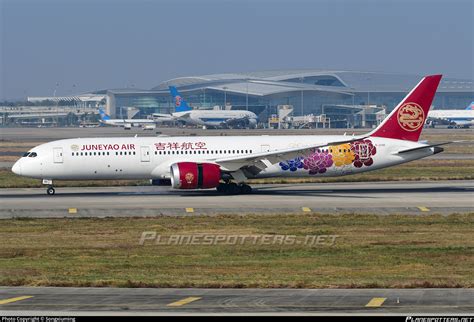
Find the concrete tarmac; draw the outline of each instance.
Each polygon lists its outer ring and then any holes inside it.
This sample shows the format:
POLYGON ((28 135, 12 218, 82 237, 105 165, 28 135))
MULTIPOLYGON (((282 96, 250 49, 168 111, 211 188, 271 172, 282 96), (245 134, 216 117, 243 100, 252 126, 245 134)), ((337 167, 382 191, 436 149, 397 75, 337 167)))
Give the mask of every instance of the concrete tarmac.
POLYGON ((46 287, 1 287, 0 292, 0 315, 30 315, 45 314, 49 315, 60 314, 72 315, 91 314, 135 315, 158 314, 223 314, 256 314, 260 313, 281 314, 400 314, 455 314, 472 315, 474 308, 474 289, 305 289, 170 289, 136 288, 132 289, 122 288, 68 288, 46 287))
POLYGON ((198 190, 192 191, 172 190, 168 187, 154 186, 142 186, 78 188, 56 188, 56 195, 50 196, 46 195, 45 189, 35 188, 9 189, 0 189, 0 218, 27 217, 49 218, 54 217, 104 217, 157 216, 161 215, 184 216, 204 214, 281 213, 293 213, 316 212, 324 213, 427 214, 433 213, 448 214, 456 212, 474 212, 474 180, 465 181, 341 183, 309 184, 277 184, 255 185, 253 194, 247 195, 235 195, 231 196, 218 194, 215 190, 198 190))

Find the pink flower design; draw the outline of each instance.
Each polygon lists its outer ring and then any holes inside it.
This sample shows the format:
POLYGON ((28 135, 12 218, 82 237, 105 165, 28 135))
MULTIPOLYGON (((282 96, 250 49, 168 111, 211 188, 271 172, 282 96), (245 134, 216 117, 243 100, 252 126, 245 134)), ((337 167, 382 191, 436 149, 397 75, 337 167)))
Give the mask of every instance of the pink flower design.
POLYGON ((364 165, 367 166, 372 166, 373 162, 372 156, 376 154, 376 148, 370 140, 362 140, 351 143, 351 149, 354 153, 354 159, 353 163, 355 167, 360 168, 364 165))
POLYGON ((321 174, 326 172, 329 167, 333 165, 332 155, 327 152, 321 152, 315 151, 305 157, 303 163, 304 169, 309 170, 309 174, 321 174))

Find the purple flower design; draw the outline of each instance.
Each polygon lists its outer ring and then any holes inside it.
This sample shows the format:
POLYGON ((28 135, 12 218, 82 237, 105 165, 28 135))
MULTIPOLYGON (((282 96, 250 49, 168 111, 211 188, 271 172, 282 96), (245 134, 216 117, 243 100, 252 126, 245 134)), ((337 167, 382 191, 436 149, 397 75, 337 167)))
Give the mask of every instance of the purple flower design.
POLYGON ((309 174, 321 174, 326 172, 329 167, 333 165, 332 155, 326 151, 322 152, 314 151, 305 158, 304 159, 304 169, 309 170, 309 174))
POLYGON ((377 151, 376 148, 371 141, 366 139, 367 140, 362 140, 351 143, 351 150, 354 152, 355 156, 353 163, 355 167, 360 168, 364 165, 366 166, 370 166, 373 164, 373 160, 372 156, 376 154, 377 151))
POLYGON ((293 172, 304 167, 303 162, 304 157, 297 157, 297 158, 290 160, 288 160, 284 162, 280 162, 279 165, 280 166, 282 170, 286 171, 289 170, 293 172))

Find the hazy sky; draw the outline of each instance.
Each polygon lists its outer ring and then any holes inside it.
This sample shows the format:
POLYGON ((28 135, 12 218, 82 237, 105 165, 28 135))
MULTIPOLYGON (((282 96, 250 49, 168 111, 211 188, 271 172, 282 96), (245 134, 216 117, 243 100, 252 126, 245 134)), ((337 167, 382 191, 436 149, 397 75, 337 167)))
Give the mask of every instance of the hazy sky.
POLYGON ((150 88, 167 79, 182 76, 216 73, 299 68, 320 68, 396 72, 416 74, 442 73, 449 77, 474 79, 474 0, 416 0, 412 1, 356 0, 277 1, 261 0, 244 1, 206 0, 130 1, 95 0, 0 0, 1 20, 0 100, 34 96, 52 95, 57 86, 57 95, 67 95, 96 89, 129 87, 150 88))

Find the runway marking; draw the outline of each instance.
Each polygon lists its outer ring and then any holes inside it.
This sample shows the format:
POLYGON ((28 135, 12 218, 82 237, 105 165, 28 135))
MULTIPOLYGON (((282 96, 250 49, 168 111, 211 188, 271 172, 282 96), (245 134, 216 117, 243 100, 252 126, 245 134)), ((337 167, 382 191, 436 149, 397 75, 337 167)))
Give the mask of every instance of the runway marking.
POLYGON ((166 305, 169 307, 177 307, 182 306, 184 305, 198 300, 202 298, 200 297, 189 297, 166 305))
POLYGON ((420 207, 416 207, 421 211, 424 212, 428 212, 431 210, 429 208, 422 206, 418 206, 420 207))
POLYGON ((77 214, 77 208, 69 208, 68 211, 69 214, 77 214))
POLYGON ((1 300, 0 301, 0 305, 5 304, 23 300, 34 297, 32 296, 22 296, 18 297, 12 298, 1 300))
POLYGON ((194 208, 185 208, 186 213, 194 213, 194 208))
POLYGON ((311 208, 307 207, 302 207, 302 211, 305 212, 311 212, 311 208))
POLYGON ((369 307, 380 307, 385 302, 386 298, 373 298, 364 306, 369 307))

